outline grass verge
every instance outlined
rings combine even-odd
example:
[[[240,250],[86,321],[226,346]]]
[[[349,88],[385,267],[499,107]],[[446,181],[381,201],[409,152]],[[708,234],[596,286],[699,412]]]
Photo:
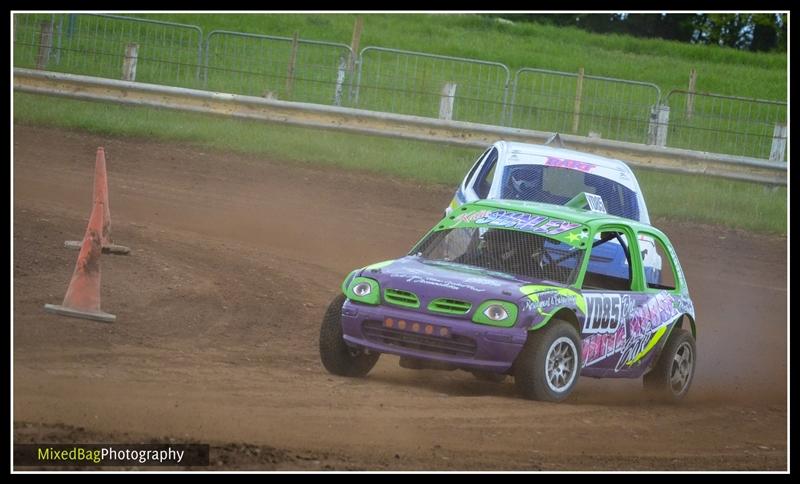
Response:
[[[72,100],[14,92],[14,122],[84,130],[100,134],[188,142],[211,148],[264,155],[285,160],[337,166],[428,183],[443,184],[454,188],[482,150],[337,132],[316,130],[161,109]],[[787,223],[787,190],[783,187],[768,187],[758,184],[708,177],[690,176],[634,169],[646,198],[651,217],[713,224],[759,232],[785,234]]]

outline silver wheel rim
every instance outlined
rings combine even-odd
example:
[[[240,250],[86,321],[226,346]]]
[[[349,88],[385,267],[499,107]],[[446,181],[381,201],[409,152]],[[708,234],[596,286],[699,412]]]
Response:
[[[550,346],[546,355],[545,376],[546,381],[549,387],[553,392],[562,393],[568,389],[574,380],[577,373],[577,350],[575,344],[570,338],[562,336],[554,341]]]
[[[677,395],[683,393],[687,388],[691,378],[694,363],[693,352],[691,346],[688,342],[683,342],[676,351],[671,365],[669,382],[672,392]]]

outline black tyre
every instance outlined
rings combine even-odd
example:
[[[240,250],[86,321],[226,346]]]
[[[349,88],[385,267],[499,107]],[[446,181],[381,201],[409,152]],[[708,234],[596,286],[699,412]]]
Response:
[[[485,371],[471,371],[474,377],[478,380],[487,382],[500,383],[506,380],[507,374],[496,373]]]
[[[530,333],[526,342],[515,363],[515,386],[522,397],[529,399],[556,402],[561,401],[568,397],[577,383],[582,364],[580,339],[577,331],[570,323],[560,320],[552,320],[543,328]]]
[[[673,403],[681,400],[687,395],[692,382],[696,365],[696,347],[694,339],[689,331],[679,328],[674,328],[654,368],[643,377],[644,388],[651,396],[659,400]]]
[[[322,364],[330,373],[341,376],[354,377],[365,377],[379,359],[380,353],[367,353],[363,350],[348,346],[343,339],[341,320],[341,314],[342,306],[346,299],[343,293],[333,299],[326,311],[321,326],[319,346]]]

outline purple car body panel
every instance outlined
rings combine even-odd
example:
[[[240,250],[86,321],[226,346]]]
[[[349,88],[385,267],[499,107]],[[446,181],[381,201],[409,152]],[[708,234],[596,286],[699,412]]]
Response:
[[[349,344],[379,352],[446,363],[464,369],[508,372],[522,349],[529,332],[545,324],[553,314],[565,308],[574,314],[581,330],[583,364],[581,376],[638,378],[653,365],[671,330],[685,313],[694,318],[694,309],[688,296],[656,290],[646,293],[611,291],[578,290],[550,281],[532,280],[458,264],[424,260],[417,256],[407,256],[379,268],[365,268],[356,275],[377,280],[382,290],[391,289],[414,293],[419,299],[419,308],[403,308],[387,303],[382,297],[379,305],[366,305],[347,300],[342,309],[343,339]],[[517,320],[513,327],[497,327],[473,322],[472,317],[480,304],[491,299],[515,303],[518,308]],[[470,302],[470,310],[462,315],[441,314],[427,309],[430,302],[438,297]]]
[[[510,369],[511,365],[522,348],[528,332],[520,328],[497,328],[476,324],[468,319],[450,317],[441,315],[425,315],[415,311],[410,311],[397,308],[373,307],[346,302],[343,308],[342,323],[344,339],[347,343],[364,347],[378,352],[423,359],[432,359],[459,367],[497,372],[504,372]],[[437,352],[388,345],[379,340],[368,338],[369,323],[373,322],[380,326],[388,317],[396,322],[404,321],[406,332],[412,334],[422,331],[412,332],[412,326],[417,323],[423,332],[418,337],[426,346],[440,348]],[[456,348],[452,344],[437,343],[436,339],[467,342]],[[427,325],[433,328],[433,335],[424,335],[424,329]],[[446,329],[447,338],[438,335],[442,328]],[[403,331],[395,328],[396,332]]]
[[[695,315],[689,298],[661,291],[644,294],[633,294],[628,291],[582,291],[588,314],[578,314],[581,327],[583,376],[600,377],[639,377],[653,365],[667,339],[667,335],[684,314]]]
[[[542,281],[528,281],[497,272],[476,270],[467,266],[437,262],[425,262],[414,256],[407,256],[379,269],[365,270],[359,275],[377,280],[381,287],[412,292],[419,297],[420,307],[412,310],[387,305],[371,306],[348,302],[344,304],[342,320],[345,341],[377,351],[427,359],[431,358],[444,362],[481,370],[505,371],[510,368],[527,337],[527,327],[516,325],[510,329],[472,323],[472,316],[480,304],[489,299],[508,301],[517,304],[521,296],[519,286]],[[420,338],[429,338],[433,346],[440,340],[462,337],[476,342],[476,351],[473,357],[458,356],[441,352],[424,351],[385,345],[369,339],[362,330],[362,325],[368,321],[384,322],[386,318],[407,323],[409,334],[413,323],[431,325],[436,329],[435,334],[428,335],[420,334]],[[470,311],[462,315],[445,315],[427,310],[428,304],[436,298],[448,298],[470,302]],[[437,331],[446,327],[448,338],[442,337]]]

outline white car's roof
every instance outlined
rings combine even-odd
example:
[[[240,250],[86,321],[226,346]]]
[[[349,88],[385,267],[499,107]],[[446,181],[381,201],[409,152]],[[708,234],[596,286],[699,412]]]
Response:
[[[503,166],[521,164],[543,165],[547,164],[585,171],[613,180],[639,194],[641,190],[632,171],[623,161],[572,150],[547,146],[516,142],[500,141],[495,145],[504,144],[505,155],[499,161]]]

